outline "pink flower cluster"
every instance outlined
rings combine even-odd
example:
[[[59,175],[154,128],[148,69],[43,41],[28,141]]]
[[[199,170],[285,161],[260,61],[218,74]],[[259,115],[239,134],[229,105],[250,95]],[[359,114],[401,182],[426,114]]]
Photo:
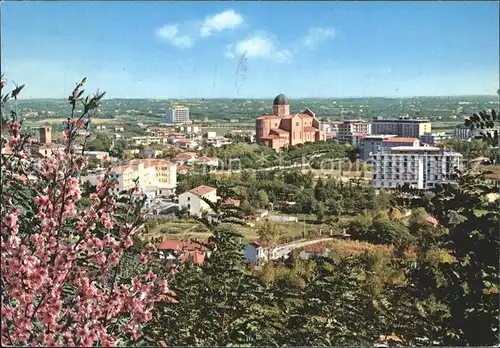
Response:
[[[141,326],[151,318],[154,304],[160,297],[170,293],[166,281],[158,279],[154,273],[136,274],[129,280],[121,271],[123,253],[133,245],[131,235],[139,228],[140,218],[119,207],[112,193],[115,184],[105,177],[96,187],[97,192],[90,195],[91,206],[84,209],[79,206],[81,195],[79,175],[86,162],[83,156],[77,156],[71,151],[56,152],[43,160],[38,170],[33,170],[30,174],[36,177],[36,181],[19,183],[32,194],[31,201],[13,199],[17,192],[3,192],[1,199],[1,269],[2,277],[1,300],[1,345],[84,346],[115,346],[123,336],[136,340],[142,335]],[[17,145],[21,142],[20,125],[13,121],[7,129]],[[150,245],[139,257],[140,264],[146,264],[154,255]],[[8,171],[12,172],[19,171],[19,178],[23,173],[17,161],[9,161]],[[77,127],[81,126],[81,121],[70,123]],[[14,190],[15,185],[10,184],[9,189]]]

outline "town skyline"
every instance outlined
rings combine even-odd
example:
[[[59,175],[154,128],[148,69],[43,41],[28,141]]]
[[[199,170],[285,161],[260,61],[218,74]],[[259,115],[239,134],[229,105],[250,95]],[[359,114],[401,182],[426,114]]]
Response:
[[[107,99],[269,99],[281,92],[293,99],[334,99],[478,96],[494,96],[499,88],[498,47],[498,3],[285,3],[188,3],[68,3],[2,3],[2,71],[7,79],[26,85],[24,99],[60,99],[84,76],[89,77],[88,92],[98,89],[107,91]],[[290,25],[290,18],[300,18],[297,24]]]

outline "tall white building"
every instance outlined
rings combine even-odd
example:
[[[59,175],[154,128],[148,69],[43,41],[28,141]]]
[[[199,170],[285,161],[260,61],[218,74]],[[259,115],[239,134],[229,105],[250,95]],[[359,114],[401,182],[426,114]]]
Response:
[[[462,165],[462,154],[445,149],[436,147],[410,146],[398,146],[396,147],[382,147],[380,151],[373,155],[372,180],[374,187],[383,188],[395,188],[406,184],[417,189],[433,189],[437,184],[448,183],[452,182],[451,175],[455,172],[455,168],[461,169]]]
[[[175,106],[168,108],[166,111],[166,123],[169,124],[174,124],[185,123],[189,122],[189,108],[184,106]]]

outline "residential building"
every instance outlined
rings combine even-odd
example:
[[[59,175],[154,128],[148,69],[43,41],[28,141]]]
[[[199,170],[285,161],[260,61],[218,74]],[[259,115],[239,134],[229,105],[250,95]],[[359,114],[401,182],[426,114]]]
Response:
[[[353,144],[353,136],[356,134],[360,134],[371,135],[371,124],[368,122],[360,120],[348,120],[341,122],[338,126],[337,138],[339,142],[347,144]]]
[[[174,160],[176,164],[181,165],[189,164],[193,164],[193,163],[197,156],[197,154],[193,152],[184,152],[186,153],[182,153],[175,156]]]
[[[256,141],[259,143],[277,150],[291,146],[308,142],[322,141],[326,140],[326,132],[321,131],[321,122],[316,118],[314,113],[310,109],[305,109],[302,113],[290,114],[290,108],[288,99],[285,95],[281,94],[274,99],[273,106],[273,113],[260,116],[256,120]]]
[[[89,159],[96,159],[101,161],[105,159],[107,157],[109,157],[109,153],[105,151],[84,151],[84,156],[88,158]]]
[[[373,155],[372,178],[374,187],[381,188],[394,188],[405,185],[418,189],[429,189],[433,188],[438,184],[448,183],[453,182],[451,175],[458,169],[462,168],[462,155],[456,152],[441,148],[426,146],[398,146],[394,147],[382,147],[379,152]]]
[[[421,136],[420,139],[421,142],[430,145],[436,145],[440,143],[445,140],[451,139],[452,137],[451,135],[443,132],[439,132],[441,133],[427,133]]]
[[[188,191],[187,191],[179,195],[179,205],[180,209],[187,209],[190,215],[200,217],[204,214],[212,211],[209,204],[203,199],[216,203],[217,199],[217,193],[216,188],[210,186],[202,185]]]
[[[198,165],[204,165],[210,167],[217,167],[219,163],[218,159],[214,157],[201,156],[195,158],[193,164]]]
[[[458,127],[453,130],[453,136],[458,139],[462,140],[466,140],[471,138],[471,135],[473,131],[468,127]]]
[[[350,143],[353,147],[358,148],[361,146],[361,143],[366,136],[368,136],[368,134],[366,133],[353,133],[351,139],[351,143]]]
[[[371,160],[372,153],[379,152],[382,145],[382,141],[385,139],[392,138],[396,137],[396,135],[366,135],[362,140],[359,145],[360,155],[361,158],[366,161]]]
[[[167,136],[173,133],[175,133],[175,129],[173,127],[169,127],[155,126],[156,127],[151,127],[146,131],[156,136]]]
[[[201,146],[199,144],[197,141],[190,139],[186,139],[180,138],[182,139],[173,139],[172,142],[173,145],[184,149],[195,149]]]
[[[207,132],[206,135],[207,139],[212,139],[217,137],[217,133],[213,131],[209,131],[211,132]]]
[[[139,151],[140,156],[144,157],[145,158],[157,158],[157,157],[162,155],[164,150],[152,148],[147,148],[149,149],[144,149]]]
[[[168,138],[161,136],[137,136],[131,138],[132,143],[136,145],[142,145],[161,144],[167,144],[168,142]]]
[[[166,111],[166,123],[171,124],[188,123],[189,121],[189,108],[185,106],[171,106],[173,107],[169,107]]]
[[[477,129],[471,130],[470,128],[462,127],[458,127],[460,128],[455,128],[453,134],[454,137],[463,140],[467,140],[472,139],[478,137],[483,133],[484,134],[490,134],[493,136],[495,130],[500,131],[500,128]]]
[[[277,258],[277,246],[272,243],[259,242],[255,241],[254,242],[247,244],[244,249],[244,257],[247,262],[254,263],[260,263]]]
[[[426,133],[431,133],[431,122],[427,119],[410,119],[405,117],[401,117],[398,119],[390,119],[376,118],[372,120],[372,134],[394,134],[400,137],[407,137],[418,138]]]
[[[205,249],[201,244],[183,241],[181,240],[165,240],[158,246],[158,250],[160,250],[161,255],[167,259],[174,259],[178,257],[181,262],[186,262],[184,261],[191,260],[198,264],[203,264],[204,260],[207,255],[207,251]]]
[[[421,145],[419,139],[415,138],[397,137],[391,137],[389,138],[383,139],[381,145],[382,148],[389,148],[401,146],[413,147],[417,147]]]
[[[213,138],[207,138],[206,141],[207,146],[216,148],[231,144],[233,142],[229,139],[221,136],[217,136]]]
[[[230,198],[227,198],[221,203],[223,207],[230,208],[232,208],[239,207],[241,202],[238,200]]]
[[[175,188],[177,184],[177,173],[175,164],[163,159],[145,159],[143,160],[135,159],[111,169],[110,174],[118,182],[117,191],[127,190],[135,187],[135,180],[138,179],[138,185],[142,193],[150,194],[154,198],[157,196],[169,195],[175,192]]]

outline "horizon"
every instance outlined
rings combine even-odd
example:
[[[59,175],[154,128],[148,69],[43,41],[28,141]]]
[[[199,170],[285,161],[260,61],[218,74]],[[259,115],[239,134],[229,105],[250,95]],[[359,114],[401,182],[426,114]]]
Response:
[[[386,96],[367,96],[345,97],[307,97],[289,98],[289,100],[323,100],[328,99],[337,100],[360,99],[392,99],[396,100],[403,99],[430,98],[461,98],[484,97],[494,97],[499,98],[498,94],[479,94],[477,95],[471,94],[469,95],[444,95],[428,96],[424,95],[418,96],[396,97]],[[111,100],[163,100],[183,100],[187,101],[194,100],[201,100],[205,101],[216,100],[271,100],[275,97],[250,97],[246,98],[242,97],[213,97],[207,98],[201,97],[171,98],[148,98],[150,97],[138,98],[131,97],[123,98],[119,97],[113,98],[108,98],[104,97],[102,100],[110,101]],[[32,101],[43,100],[66,101],[68,98],[26,98],[18,97],[18,101]]]
[[[195,3],[191,2],[5,2],[0,4],[2,11],[2,71],[7,79],[26,85],[22,100],[63,99],[83,76],[88,76],[87,93],[100,89],[108,92],[106,99],[153,99],[157,100],[196,99],[269,99],[281,92],[295,99],[361,99],[376,98],[399,99],[445,97],[494,96],[499,88],[499,2],[437,2],[433,3],[395,2],[292,2],[288,3],[262,2]]]

